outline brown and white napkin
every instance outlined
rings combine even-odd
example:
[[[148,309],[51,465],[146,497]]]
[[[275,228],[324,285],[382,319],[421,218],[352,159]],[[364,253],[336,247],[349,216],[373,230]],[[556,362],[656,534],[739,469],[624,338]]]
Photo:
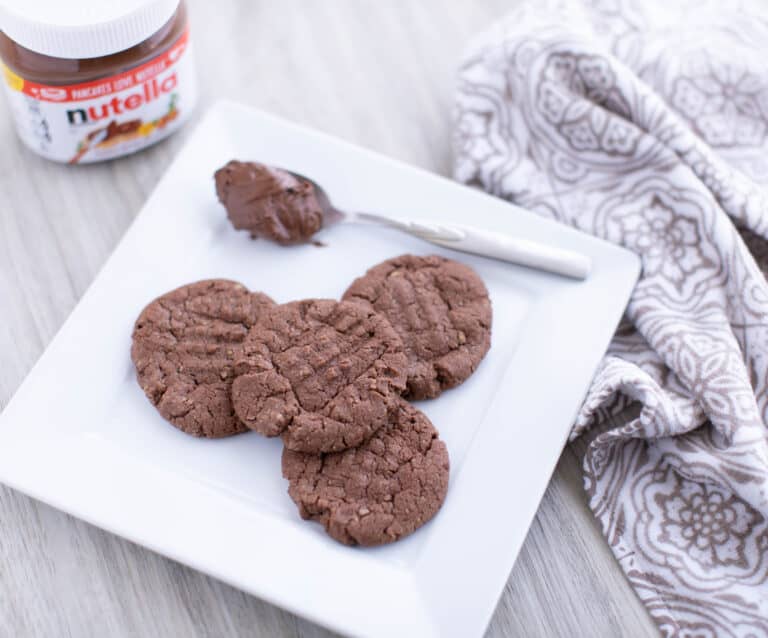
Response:
[[[596,376],[572,432],[572,439],[632,401],[642,404],[640,415],[623,427],[602,432],[590,445],[583,464],[588,501],[619,563],[665,636],[768,636],[768,284],[755,259],[765,267],[768,246],[768,2],[649,0],[523,0],[511,14],[475,41],[461,69],[456,110],[456,178],[620,245],[640,254],[644,269],[620,327]]]

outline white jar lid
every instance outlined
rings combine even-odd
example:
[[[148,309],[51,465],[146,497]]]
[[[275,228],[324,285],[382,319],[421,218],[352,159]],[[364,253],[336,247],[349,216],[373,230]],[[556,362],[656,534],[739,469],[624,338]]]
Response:
[[[0,28],[9,38],[27,49],[53,57],[77,59],[103,57],[129,48],[143,41],[158,31],[172,17],[181,0],[0,0]]]

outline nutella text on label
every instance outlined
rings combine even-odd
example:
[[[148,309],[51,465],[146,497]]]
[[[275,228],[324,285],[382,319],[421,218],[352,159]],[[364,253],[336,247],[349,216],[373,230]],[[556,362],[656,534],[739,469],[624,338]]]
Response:
[[[195,77],[188,53],[188,33],[185,32],[170,50],[137,68],[101,81],[63,86],[47,86],[27,81],[5,67],[5,83],[11,106],[22,140],[40,154],[54,160],[72,163],[92,162],[126,154],[143,148],[174,131],[183,122],[196,97]]]
[[[37,3],[26,0],[0,0],[0,83],[4,83],[19,138],[33,151],[52,160],[74,164],[110,159],[145,148],[176,130],[189,116],[197,97],[186,7],[183,0],[132,0],[128,3],[98,2],[91,0],[71,0],[52,4],[41,14]]]

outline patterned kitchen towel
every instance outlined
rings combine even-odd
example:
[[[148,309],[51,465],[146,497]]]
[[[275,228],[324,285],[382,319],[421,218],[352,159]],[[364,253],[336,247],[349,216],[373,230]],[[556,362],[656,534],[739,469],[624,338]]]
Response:
[[[640,415],[625,426],[600,433],[590,445],[584,461],[585,485],[590,505],[619,563],[665,636],[768,636],[768,283],[756,260],[765,266],[768,247],[768,2],[649,0],[523,0],[511,14],[475,41],[460,71],[456,118],[456,178],[632,250],[642,258],[643,274],[574,426],[572,439],[630,402],[642,404]]]

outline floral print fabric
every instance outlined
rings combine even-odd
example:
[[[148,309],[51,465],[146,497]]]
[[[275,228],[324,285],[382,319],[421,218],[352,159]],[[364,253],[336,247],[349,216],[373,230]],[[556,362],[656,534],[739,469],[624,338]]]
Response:
[[[768,285],[762,270],[768,262],[768,4],[761,2],[665,0],[522,0],[512,13],[474,42],[461,69],[456,106],[456,178],[632,250],[642,258],[643,272],[618,330],[574,425],[573,438],[634,401],[641,406],[639,416],[620,428],[604,431],[593,439],[583,462],[588,501],[618,561],[664,636],[768,636]]]

